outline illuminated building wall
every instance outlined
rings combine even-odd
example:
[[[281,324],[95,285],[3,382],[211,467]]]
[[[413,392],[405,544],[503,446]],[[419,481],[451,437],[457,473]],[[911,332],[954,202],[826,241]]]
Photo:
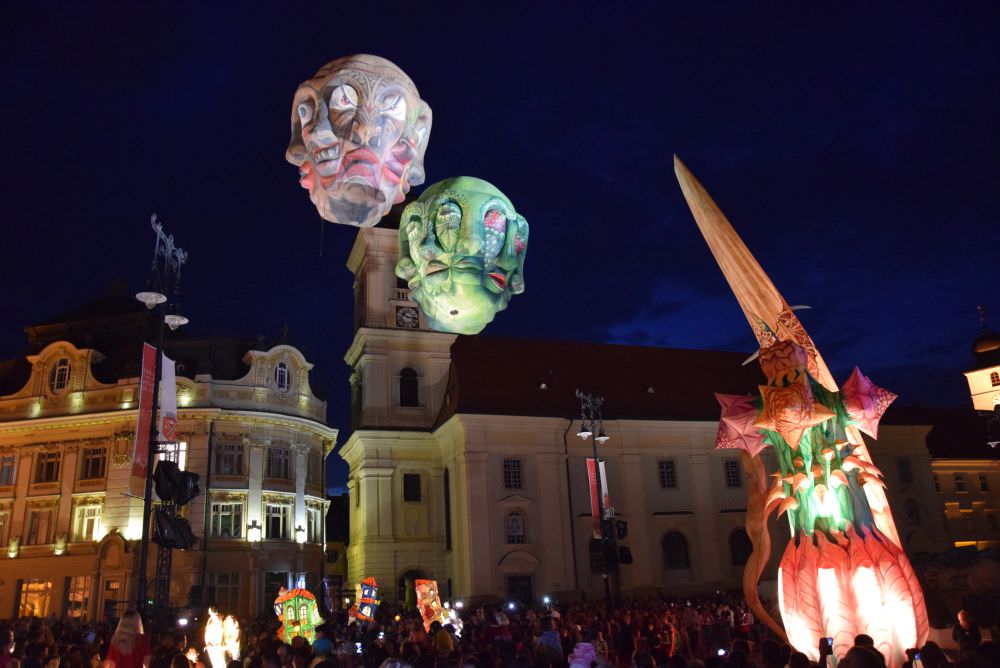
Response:
[[[140,337],[147,315],[132,308],[129,296],[108,297],[55,322],[27,328],[34,355],[0,362],[0,570],[4,584],[0,589],[0,618],[47,613],[101,619],[134,602],[142,501],[127,495],[136,417],[137,372]],[[223,611],[246,614],[269,610],[276,586],[293,584],[299,573],[316,582],[322,569],[326,506],[321,464],[336,442],[337,430],[325,424],[326,404],[309,389],[310,364],[295,347],[228,340],[177,339],[167,342],[167,353],[178,361],[178,434],[183,442],[171,448],[171,458],[200,475],[202,492],[184,511],[200,541],[193,550],[174,552],[171,604],[186,605],[194,592],[215,600]],[[259,543],[248,540],[248,526],[255,522],[262,528]],[[88,349],[73,344],[89,338],[96,342]],[[156,545],[150,545],[150,570],[155,566]]]

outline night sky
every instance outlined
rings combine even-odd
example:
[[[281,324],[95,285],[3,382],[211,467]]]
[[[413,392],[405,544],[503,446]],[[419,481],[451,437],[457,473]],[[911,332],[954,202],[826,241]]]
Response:
[[[813,306],[800,316],[840,381],[855,364],[906,403],[953,407],[968,402],[964,377],[979,328],[975,307],[984,304],[994,329],[999,329],[1000,3],[986,1],[938,3],[749,3],[663,2],[283,3],[270,12],[250,12],[242,5],[163,3],[158,10],[135,3],[6,3],[0,13],[4,225],[0,234],[0,358],[21,355],[26,345],[21,328],[102,294],[116,276],[142,287],[153,247],[148,215],[154,211],[191,258],[184,270],[182,303],[193,335],[275,336],[287,322],[292,343],[304,347],[330,400],[329,420],[348,434],[348,370],[342,359],[351,338],[351,275],[344,265],[355,230],[322,223],[285,156],[293,91],[325,62],[351,53],[373,53],[392,60],[411,76],[435,115],[426,161],[427,184],[459,174],[485,178],[505,192],[532,226],[523,293],[485,333],[753,352],[754,338],[688,211],[673,175],[671,157],[676,152],[706,186],[790,303]]]

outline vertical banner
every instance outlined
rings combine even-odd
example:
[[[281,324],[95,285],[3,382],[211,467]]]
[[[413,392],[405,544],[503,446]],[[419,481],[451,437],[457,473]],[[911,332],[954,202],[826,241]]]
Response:
[[[600,460],[599,466],[601,485],[603,500],[603,506],[605,514],[605,518],[612,518],[614,513],[611,502],[606,472],[606,461]]]
[[[155,383],[156,348],[146,343],[143,347],[139,384],[138,413],[132,459],[132,477],[130,481],[130,491],[137,496],[144,496],[150,440],[153,399],[153,387]],[[136,480],[140,482],[136,490]]]
[[[159,388],[159,441],[164,442],[174,442],[178,440],[176,434],[177,412],[177,398],[175,368],[175,362],[161,352],[161,374]]]
[[[593,523],[593,534],[595,539],[601,539],[601,521],[599,515],[597,466],[593,458],[586,458]],[[601,467],[603,470],[603,462]]]

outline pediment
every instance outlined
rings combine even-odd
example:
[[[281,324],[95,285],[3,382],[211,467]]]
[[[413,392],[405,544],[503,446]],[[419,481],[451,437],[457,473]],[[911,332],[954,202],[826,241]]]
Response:
[[[498,501],[499,505],[510,506],[525,506],[534,503],[531,499],[519,494],[513,494]]]

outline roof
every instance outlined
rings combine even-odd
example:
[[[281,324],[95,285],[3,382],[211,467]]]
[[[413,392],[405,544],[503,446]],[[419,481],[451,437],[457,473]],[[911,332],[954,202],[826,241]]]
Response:
[[[720,408],[713,393],[744,394],[755,392],[764,379],[757,364],[742,365],[747,353],[481,336],[462,336],[453,345],[448,394],[451,402],[442,409],[439,424],[455,413],[542,416],[571,418],[580,416],[580,404],[574,393],[577,389],[604,397],[604,419],[695,420],[719,420]]]

